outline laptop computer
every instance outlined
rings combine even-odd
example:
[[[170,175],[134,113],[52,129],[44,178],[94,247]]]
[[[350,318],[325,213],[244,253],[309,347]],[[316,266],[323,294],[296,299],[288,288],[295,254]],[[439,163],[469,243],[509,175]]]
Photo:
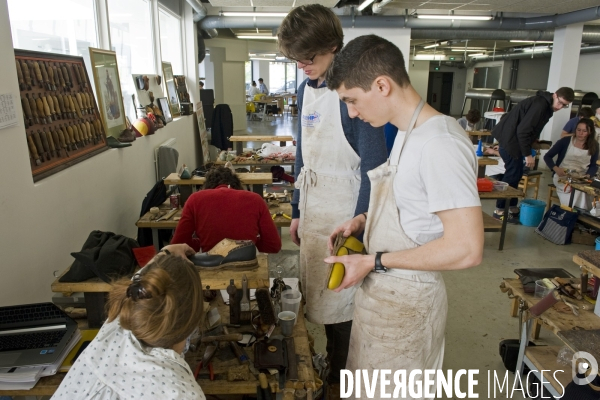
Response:
[[[77,330],[77,323],[65,314],[62,310],[52,303],[39,303],[34,304],[0,307],[0,367],[40,366],[54,363],[61,354]]]

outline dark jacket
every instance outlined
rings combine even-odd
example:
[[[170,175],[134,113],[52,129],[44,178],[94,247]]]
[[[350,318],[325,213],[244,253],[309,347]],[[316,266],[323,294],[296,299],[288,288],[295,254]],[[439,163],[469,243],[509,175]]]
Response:
[[[212,118],[211,139],[211,144],[221,150],[227,150],[228,148],[232,148],[232,144],[229,140],[229,137],[233,135],[234,128],[233,127],[233,119],[230,107],[226,104],[219,104],[214,109]]]
[[[545,91],[538,91],[535,96],[530,97],[518,103],[495,127],[492,131],[492,135],[507,152],[515,159],[519,160],[523,157],[531,155],[531,146],[534,141],[538,139],[541,132],[544,127],[553,114],[553,98],[552,93]]]
[[[574,137],[568,136],[557,141],[553,147],[544,155],[544,161],[552,171],[555,166],[560,166],[566,155],[570,142]],[[599,154],[597,150],[596,153],[590,156],[590,163],[587,170],[586,174],[592,177],[597,173],[598,167],[597,162]],[[558,155],[557,159],[555,164],[553,158]]]

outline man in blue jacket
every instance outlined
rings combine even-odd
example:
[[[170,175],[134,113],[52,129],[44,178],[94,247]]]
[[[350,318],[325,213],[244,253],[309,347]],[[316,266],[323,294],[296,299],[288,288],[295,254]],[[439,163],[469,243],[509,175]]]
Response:
[[[538,91],[535,96],[530,97],[518,103],[495,127],[492,131],[492,136],[500,143],[499,152],[505,164],[506,171],[503,180],[512,187],[517,188],[523,174],[524,166],[531,168],[535,165],[535,160],[531,153],[532,145],[538,138],[546,124],[556,111],[569,107],[574,98],[574,90],[567,87],[562,87],[554,93],[543,91]],[[519,210],[517,206],[518,199],[512,198],[510,204],[508,222],[517,223]],[[501,220],[504,216],[505,199],[497,200],[494,217]]]

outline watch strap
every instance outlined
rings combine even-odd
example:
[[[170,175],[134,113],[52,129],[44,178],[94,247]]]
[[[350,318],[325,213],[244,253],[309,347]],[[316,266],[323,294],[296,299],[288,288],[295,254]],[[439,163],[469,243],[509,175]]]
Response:
[[[383,254],[385,253],[383,252],[377,252],[376,254],[375,261],[375,265],[373,270],[374,272],[383,273],[387,272],[387,267],[383,266],[381,262],[382,253]]]

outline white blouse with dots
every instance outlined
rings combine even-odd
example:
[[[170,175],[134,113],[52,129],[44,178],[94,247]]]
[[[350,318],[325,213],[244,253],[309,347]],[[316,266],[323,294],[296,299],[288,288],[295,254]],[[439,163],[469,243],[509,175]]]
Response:
[[[129,399],[185,399],[204,400],[205,396],[194,378],[189,366],[181,356],[171,349],[145,347],[129,330],[121,328],[118,318],[111,322],[104,324],[96,337],[81,354],[68,373],[52,398],[73,400],[82,399],[106,400]]]

